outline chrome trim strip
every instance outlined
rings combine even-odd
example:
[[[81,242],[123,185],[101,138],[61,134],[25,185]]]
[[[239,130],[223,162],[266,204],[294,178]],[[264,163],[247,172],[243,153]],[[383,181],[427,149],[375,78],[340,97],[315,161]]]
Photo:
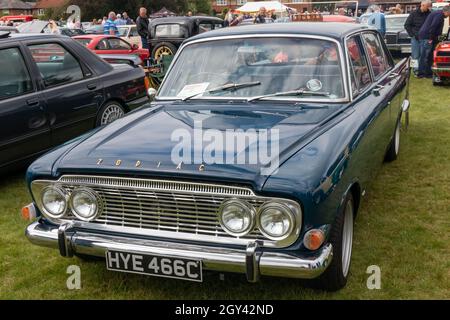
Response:
[[[195,259],[202,260],[204,269],[217,271],[247,273],[246,267],[247,251],[243,250],[212,246],[206,246],[192,245],[167,241],[158,241],[119,236],[114,236],[81,231],[76,230],[72,233],[68,234],[66,239],[74,253],[95,256],[104,258],[106,250],[113,250],[131,252],[137,252],[145,254],[163,255],[188,259]],[[331,262],[333,255],[333,249],[331,244],[326,244],[313,255],[309,256],[302,256],[294,255],[288,252],[260,252],[254,263],[258,265],[259,275],[310,279],[315,278],[324,272]],[[55,236],[59,227],[46,225],[35,222],[26,227],[26,235],[30,242],[37,245],[58,248],[58,240]],[[248,253],[253,256],[253,245]]]
[[[323,36],[319,36],[307,34],[301,34],[269,33],[267,34],[250,34],[242,35],[222,36],[206,38],[188,41],[181,46],[176,53],[172,62],[166,74],[170,74],[171,71],[183,49],[188,46],[194,44],[213,41],[235,39],[260,38],[299,38],[316,39],[334,42],[338,48],[340,59],[341,75],[343,83],[344,93],[344,97],[337,99],[301,99],[303,98],[290,99],[286,98],[282,99],[276,97],[274,98],[269,98],[266,100],[272,100],[302,102],[335,103],[352,101],[349,93],[348,80],[346,74],[344,60],[343,50],[340,42],[334,38]],[[155,101],[159,101],[182,100],[178,97],[159,97],[160,90],[165,84],[167,77],[166,75],[163,80],[155,97]],[[218,100],[225,101],[234,100],[246,100],[250,97],[225,97],[221,98],[217,97],[213,99],[210,97],[205,98],[199,97],[198,100]]]

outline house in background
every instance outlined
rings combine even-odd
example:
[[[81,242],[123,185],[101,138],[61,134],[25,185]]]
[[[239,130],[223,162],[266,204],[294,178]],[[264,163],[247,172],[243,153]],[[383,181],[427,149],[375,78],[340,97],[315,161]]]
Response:
[[[31,15],[33,12],[33,3],[27,3],[23,1],[17,0],[0,0],[0,16],[19,15]]]
[[[60,9],[64,7],[68,4],[69,0],[37,0],[35,5],[33,9],[33,14],[36,16],[41,16],[46,15],[49,10],[56,10]]]

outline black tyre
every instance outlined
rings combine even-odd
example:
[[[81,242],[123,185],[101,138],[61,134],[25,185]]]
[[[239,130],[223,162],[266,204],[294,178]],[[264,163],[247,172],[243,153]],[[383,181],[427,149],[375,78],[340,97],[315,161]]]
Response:
[[[174,45],[168,42],[162,42],[158,44],[152,49],[152,52],[151,57],[156,60],[158,60],[161,56],[166,55],[173,55],[176,53],[177,49]]]
[[[351,259],[353,238],[354,216],[355,211],[353,195],[349,192],[343,204],[341,211],[335,221],[329,237],[329,241],[333,246],[333,258],[331,263],[324,273],[316,279],[312,280],[312,287],[319,289],[330,291],[336,291],[343,288],[346,285],[349,273]]]
[[[386,154],[385,159],[386,162],[391,162],[396,160],[398,156],[400,147],[400,134],[401,122],[400,119],[397,123],[395,130],[394,135],[389,145],[389,147]]]
[[[122,105],[122,104],[116,101],[110,101],[103,105],[98,114],[96,122],[96,126],[101,126],[106,125],[124,116],[125,114],[125,109]]]

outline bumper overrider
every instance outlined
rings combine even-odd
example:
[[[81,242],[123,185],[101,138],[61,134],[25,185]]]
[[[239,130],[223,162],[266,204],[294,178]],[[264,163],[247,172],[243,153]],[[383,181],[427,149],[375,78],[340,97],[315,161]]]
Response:
[[[73,223],[64,223],[59,226],[51,225],[38,221],[29,225],[26,230],[26,237],[35,245],[59,249],[61,255],[65,257],[71,257],[76,254],[104,257],[107,251],[111,250],[133,252],[154,255],[164,255],[178,258],[202,260],[203,269],[208,270],[227,272],[245,273],[248,281],[256,283],[261,275],[309,279],[316,278],[324,272],[332,260],[333,252],[331,244],[325,244],[311,255],[301,256],[286,252],[264,251],[259,240],[250,242],[245,249],[237,249],[215,246],[205,246],[159,240],[144,239],[128,235],[116,234],[106,234],[84,229],[77,229]]]

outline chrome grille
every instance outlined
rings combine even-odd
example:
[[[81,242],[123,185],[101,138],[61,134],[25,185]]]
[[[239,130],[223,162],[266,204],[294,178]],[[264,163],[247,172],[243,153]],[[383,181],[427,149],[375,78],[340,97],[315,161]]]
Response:
[[[239,187],[143,179],[79,176],[63,176],[59,181],[60,185],[70,192],[77,186],[88,186],[99,194],[103,202],[103,212],[100,217],[89,224],[134,228],[141,230],[147,230],[152,235],[156,235],[160,232],[169,232],[182,239],[214,241],[218,240],[233,239],[232,243],[246,243],[253,240],[264,240],[265,245],[276,246],[275,242],[267,239],[255,228],[251,233],[240,239],[229,235],[222,228],[217,218],[217,213],[222,202],[226,199],[237,197],[244,199],[257,208],[269,199],[256,196],[251,189]],[[67,219],[77,219],[73,216],[69,215]]]

